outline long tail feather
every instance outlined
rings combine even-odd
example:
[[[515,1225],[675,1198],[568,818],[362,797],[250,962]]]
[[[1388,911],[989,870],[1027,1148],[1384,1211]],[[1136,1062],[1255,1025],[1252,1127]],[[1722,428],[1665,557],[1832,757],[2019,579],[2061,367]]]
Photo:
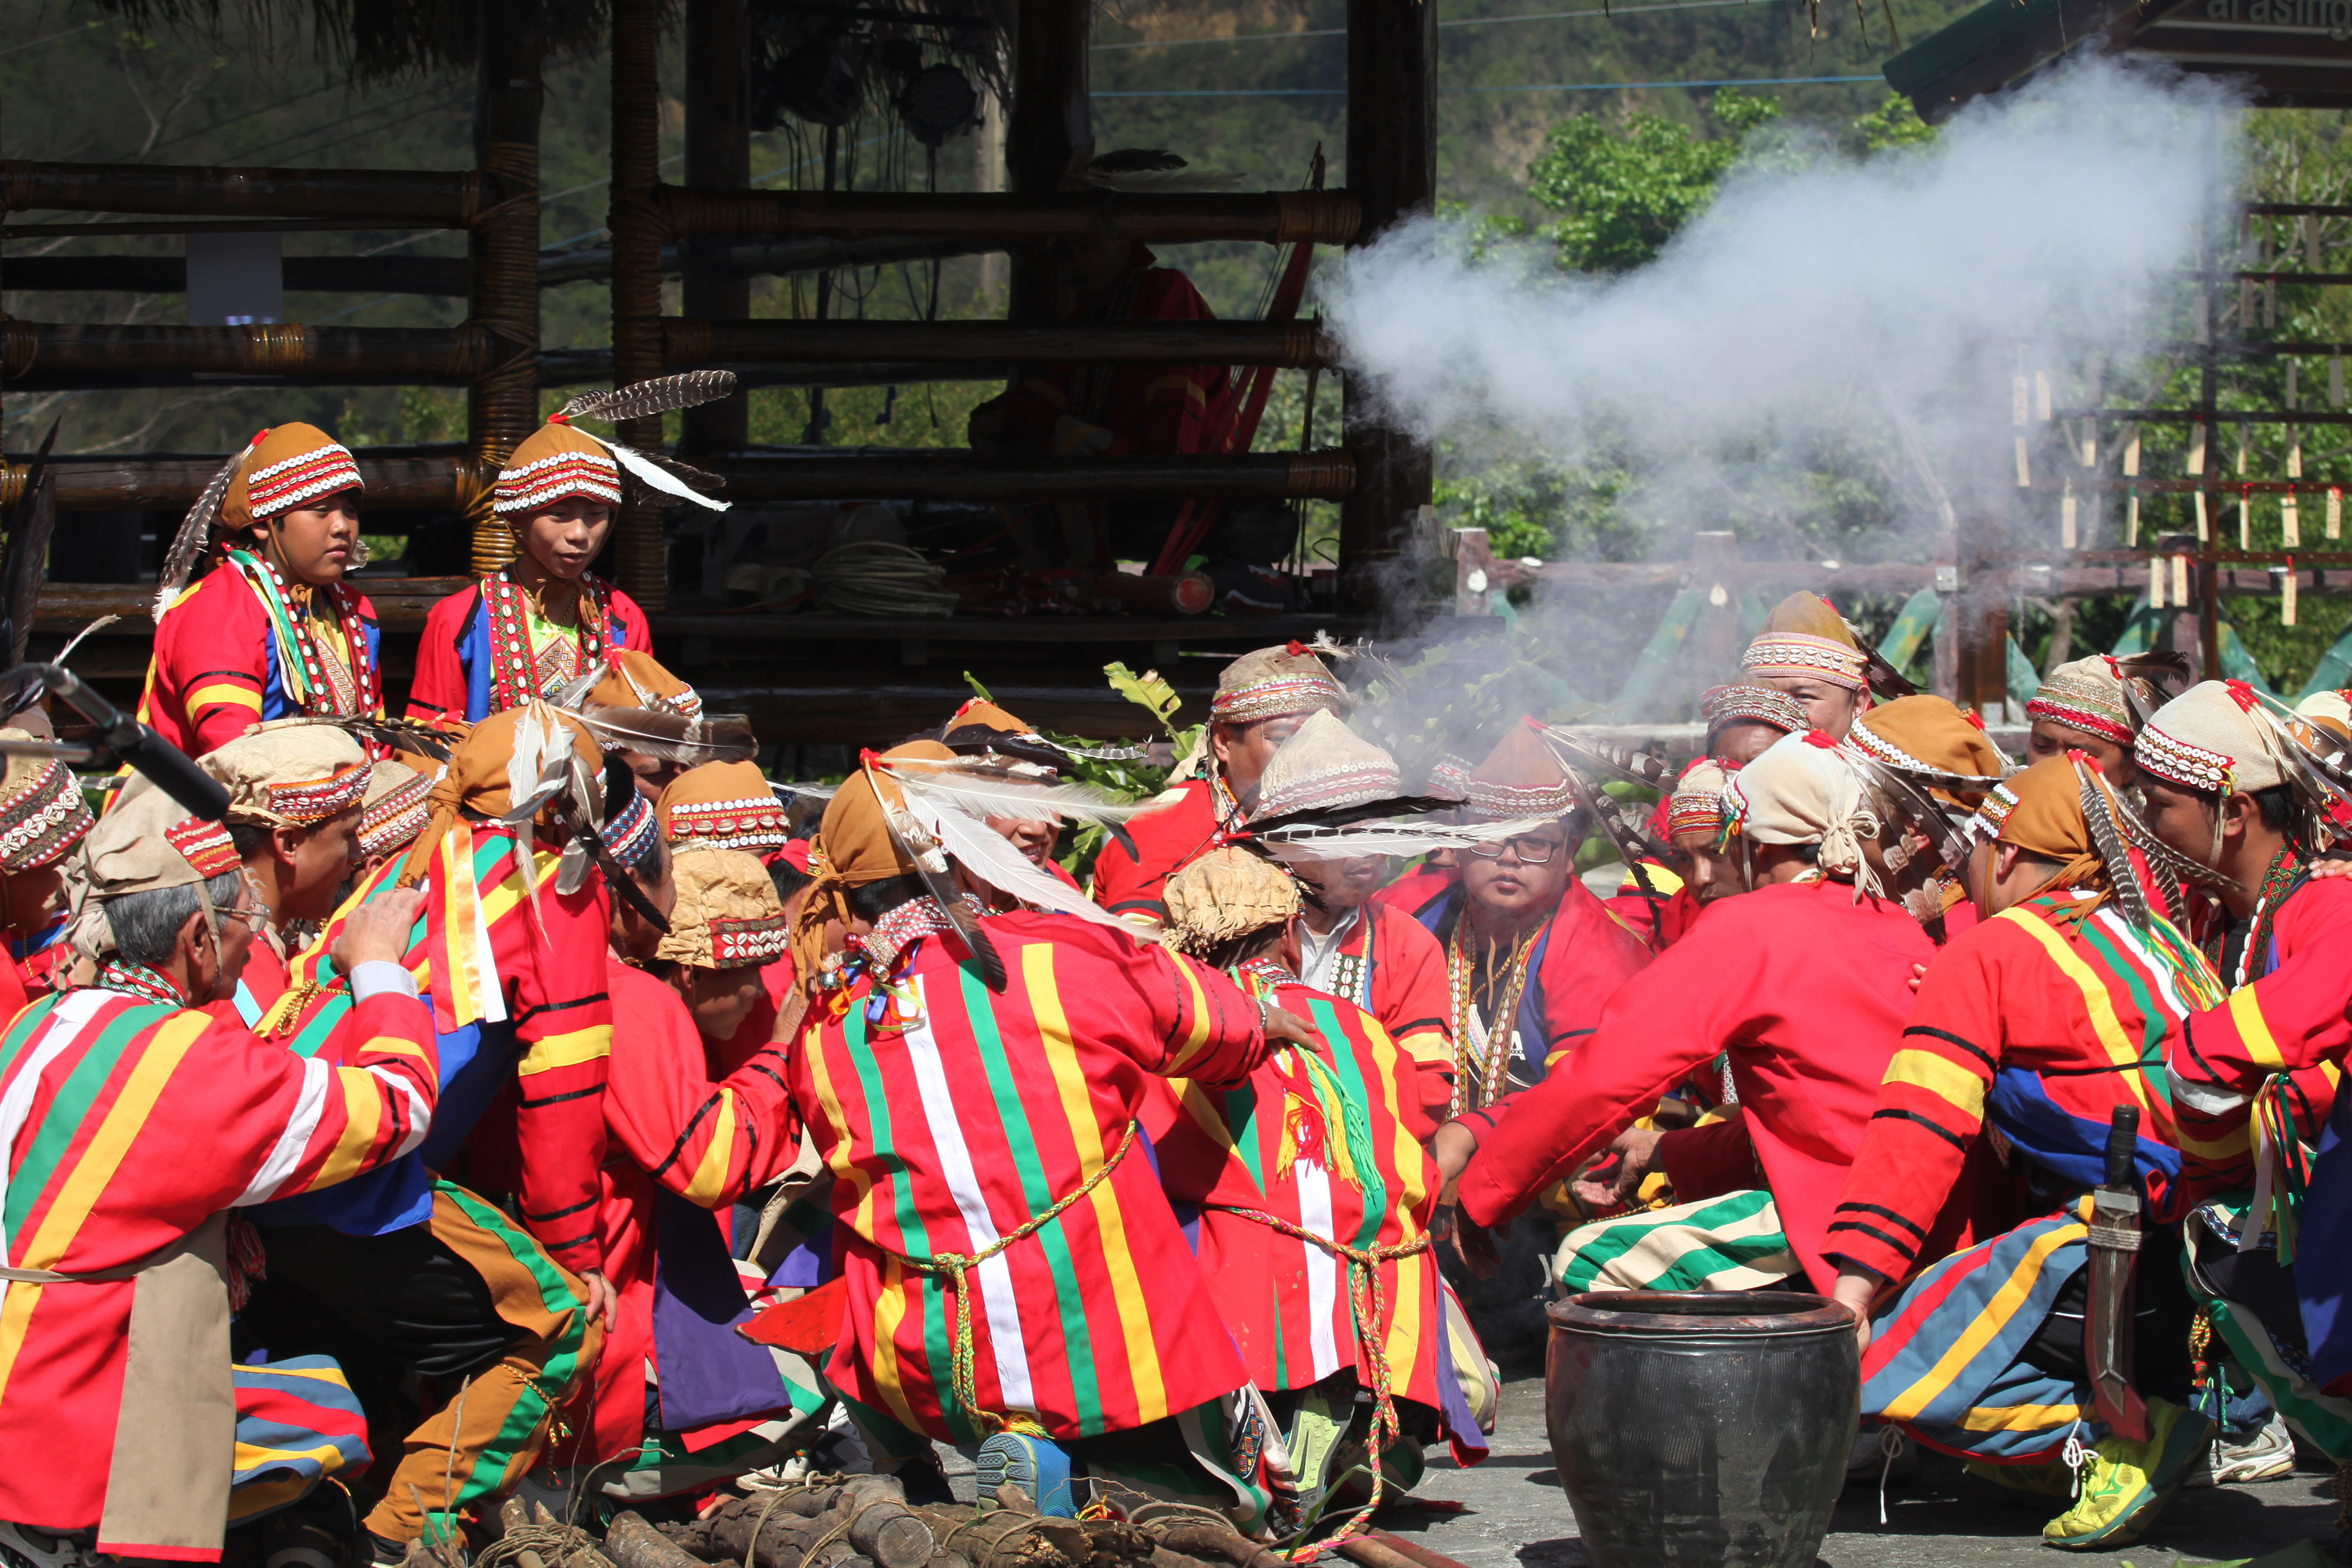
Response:
[[[983,816],[1066,817],[1104,825],[1124,822],[1148,809],[1150,802],[1124,802],[1097,786],[1056,780],[1043,768],[999,757],[945,759],[879,758],[875,765],[908,791],[957,802]]]
[[[1003,993],[1009,978],[1006,967],[950,876],[950,862],[943,848],[908,808],[884,800],[884,821],[900,853],[914,865],[917,873],[978,966],[984,984],[993,992]]]
[[[655,378],[612,390],[584,392],[571,399],[556,415],[566,420],[593,418],[616,422],[656,415],[697,405],[731,394],[737,381],[732,371],[703,370]]]
[[[655,501],[656,505],[686,501],[717,511],[728,511],[732,504],[708,497],[673,476],[659,463],[622,442],[603,442],[623,469],[647,489],[676,499],[670,502]]]
[[[299,721],[339,728],[359,739],[388,749],[414,753],[438,762],[447,762],[462,737],[414,719],[316,714],[301,716]]]
[[[633,752],[657,757],[690,767],[709,762],[750,760],[757,755],[758,742],[747,716],[740,714],[685,715],[642,707],[598,707],[583,710],[579,716],[604,749]]]
[[[158,622],[186,583],[210,538],[226,495],[240,466],[267,431],[253,439],[218,471],[183,519],[166,552],[158,579],[158,590],[152,604],[152,616]]]
[[[1963,872],[1973,846],[1964,828],[1954,822],[1937,803],[1899,769],[1858,748],[1850,748],[1849,755],[1896,815],[1924,833],[1948,871]]]
[[[2078,779],[2080,806],[2094,843],[2107,873],[2113,897],[2127,921],[2136,928],[2144,931],[2152,927],[2153,915],[2125,843],[2117,827],[2108,791],[2091,768],[2078,758],[2073,764]]]
[[[1253,834],[1279,858],[1288,861],[1353,858],[1372,855],[1412,856],[1444,850],[1465,850],[1538,830],[1553,818],[1532,818],[1494,822],[1448,824],[1420,821],[1409,822],[1370,821],[1340,826],[1304,825],[1278,828]]]
[[[946,852],[971,874],[1026,904],[1067,915],[1132,934],[1136,927],[1032,863],[1004,838],[983,822],[952,808],[927,814],[927,820]]]
[[[1664,759],[1648,753],[1620,747],[1601,739],[1559,726],[1541,726],[1538,731],[1557,758],[1567,752],[1625,781],[1649,788],[1672,790],[1675,770]]]
[[[63,666],[83,641],[98,632],[120,621],[123,617],[115,613],[108,613],[94,620],[73,635],[49,662]]]

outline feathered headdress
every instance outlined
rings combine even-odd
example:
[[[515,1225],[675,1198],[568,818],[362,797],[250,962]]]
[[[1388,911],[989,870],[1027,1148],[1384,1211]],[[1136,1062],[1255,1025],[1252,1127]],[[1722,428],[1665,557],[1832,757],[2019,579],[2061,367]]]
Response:
[[[574,397],[515,449],[502,467],[496,485],[494,508],[501,514],[520,515],[570,494],[616,504],[623,499],[622,475],[635,482],[628,498],[659,507],[692,502],[717,511],[730,506],[701,492],[721,486],[721,479],[656,453],[646,453],[576,427],[580,419],[621,421],[656,416],[730,395],[736,384],[731,371],[696,371],[661,377],[607,391],[590,392]]]

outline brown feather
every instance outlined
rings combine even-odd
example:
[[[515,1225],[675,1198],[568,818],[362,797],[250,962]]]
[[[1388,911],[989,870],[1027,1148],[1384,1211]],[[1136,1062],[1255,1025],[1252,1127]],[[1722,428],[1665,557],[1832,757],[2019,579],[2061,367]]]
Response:
[[[740,714],[682,715],[651,708],[606,706],[588,708],[579,715],[601,747],[657,757],[689,767],[713,761],[746,761],[757,757],[758,739],[746,716]]]
[[[653,416],[709,402],[731,394],[737,381],[732,371],[708,370],[683,372],[636,382],[612,390],[584,392],[569,401],[556,417],[567,419],[593,418],[617,422]]]

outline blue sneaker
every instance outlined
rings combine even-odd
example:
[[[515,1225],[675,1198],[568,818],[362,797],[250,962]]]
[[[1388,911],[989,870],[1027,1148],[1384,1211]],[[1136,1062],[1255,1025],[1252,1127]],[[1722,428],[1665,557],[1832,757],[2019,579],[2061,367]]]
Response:
[[[1073,1497],[1071,1463],[1068,1455],[1048,1437],[1000,1431],[982,1441],[976,1460],[977,1494],[983,1508],[993,1504],[998,1488],[1008,1483],[1021,1488],[1029,1494],[1038,1513],[1048,1517],[1076,1518],[1076,1508]]]

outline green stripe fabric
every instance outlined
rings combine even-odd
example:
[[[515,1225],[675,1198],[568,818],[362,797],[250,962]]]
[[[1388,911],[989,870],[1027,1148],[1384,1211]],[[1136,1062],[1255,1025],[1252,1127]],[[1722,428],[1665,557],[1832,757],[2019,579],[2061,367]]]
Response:
[[[112,1102],[108,1090],[126,1066],[132,1043],[181,1010],[160,1003],[129,1007],[100,1030],[84,1030],[78,1043],[79,1058],[58,1086],[29,1142],[18,1140],[23,1155],[6,1179],[5,1224],[9,1238],[24,1238],[28,1216],[59,1176],[61,1164],[77,1138],[94,1119],[100,1101]]]
[[[1025,1106],[1022,1103],[983,981],[967,967],[958,970],[958,979],[967,1017],[987,1075],[992,1096],[1021,1178],[1024,1197],[1029,1215],[1043,1214],[1060,1197],[1049,1189]],[[1107,1430],[1085,1302],[1065,1228],[1057,1223],[1041,1228],[1035,1234],[1055,1281],[1060,1322],[1081,1434],[1094,1437]]]
[[[1364,1112],[1369,1123],[1371,1100],[1356,1056],[1339,1023],[1333,1003],[1318,998],[1309,1004],[1314,1023],[1328,1047],[1329,1062],[1335,1076]],[[1360,1249],[1375,1245],[1388,1206],[1386,1180],[1376,1163],[1358,1172],[1363,1196],[1362,1218],[1351,1246]],[[1326,1136],[1345,1139],[1345,1127],[1328,1130]]]
[[[1756,1226],[1773,1201],[1768,1190],[1755,1189],[1664,1210],[1628,1216],[1581,1228],[1564,1240],[1557,1273],[1563,1290],[1573,1292],[1596,1289],[1603,1272],[1661,1232],[1687,1231],[1698,1236]],[[1717,1277],[1731,1270],[1747,1269],[1790,1253],[1785,1233],[1776,1227],[1738,1236],[1710,1235],[1707,1240],[1683,1252],[1661,1270],[1638,1281],[1617,1281],[1612,1287],[1664,1290],[1707,1290]]]

